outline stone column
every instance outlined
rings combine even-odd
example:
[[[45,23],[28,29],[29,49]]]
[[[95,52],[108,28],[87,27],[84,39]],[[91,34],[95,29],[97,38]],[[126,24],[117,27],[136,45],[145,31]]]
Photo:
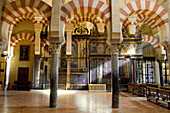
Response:
[[[78,41],[78,68],[81,68],[81,61],[80,56],[81,58],[81,41]]]
[[[130,64],[131,62],[130,69],[129,82],[129,83],[133,83],[133,67],[134,63],[132,59],[129,60],[131,60]]]
[[[169,80],[167,81],[170,81],[170,47],[166,49],[168,50],[166,51],[167,53],[168,62],[169,68]]]
[[[39,22],[42,20],[42,16],[38,15],[37,15],[33,18],[38,22],[34,24],[35,36],[35,55],[40,55],[41,45],[41,37],[40,36],[42,28],[42,24]]]
[[[66,50],[66,54],[69,58],[72,54],[72,32],[74,28],[74,25],[70,23],[68,24],[67,24],[65,29],[67,34],[67,40],[66,44],[67,42]],[[70,89],[70,73],[71,63],[71,59],[67,59],[67,75],[66,86],[66,90],[69,89]]]
[[[1,72],[1,52],[3,48],[3,45],[0,44],[0,74]],[[0,84],[0,91],[2,88],[2,84]]]
[[[72,53],[72,31],[70,30],[71,31],[67,31],[67,43],[66,41],[67,45],[66,50],[66,55],[71,55]]]
[[[119,58],[118,60],[119,54],[119,45],[115,44],[110,46],[111,52],[111,56],[112,70],[111,74],[112,78],[112,108],[119,108]]]
[[[3,45],[0,45],[0,71],[1,69],[1,52],[3,48]]]
[[[33,88],[37,89],[40,88],[39,79],[40,81],[40,65],[41,61],[39,57],[35,57],[34,62],[34,79]]]
[[[103,71],[103,60],[101,59],[99,59],[99,83],[102,83]]]
[[[70,73],[71,63],[71,59],[67,59],[67,75],[66,86],[66,90],[70,89]]]
[[[161,57],[159,60],[159,66],[160,78],[160,85],[163,86],[164,86],[164,76],[162,63]]]
[[[159,68],[159,64],[156,60],[155,62],[155,84],[158,84],[160,87],[160,78],[159,74],[160,72]]]
[[[133,60],[133,83],[136,83],[136,60]]]
[[[59,52],[60,46],[57,44],[51,44],[52,48],[52,54],[51,69],[51,79],[50,90],[51,88],[50,97],[50,107],[52,108],[56,108],[57,106],[57,96],[58,82],[58,75],[59,61]]]
[[[35,36],[35,58],[34,62],[35,60],[34,67],[34,80],[33,87],[36,89],[40,88],[39,79],[40,81],[40,57],[39,59],[40,55],[41,51],[40,53],[41,47],[41,36],[40,38],[42,28],[42,24],[39,22],[42,20],[42,16],[37,14],[36,13],[34,19],[38,22],[34,24]]]
[[[6,58],[6,63],[7,61],[6,66],[6,73],[5,77],[4,90],[7,90],[8,89],[9,79],[10,65],[12,57],[10,56]]]

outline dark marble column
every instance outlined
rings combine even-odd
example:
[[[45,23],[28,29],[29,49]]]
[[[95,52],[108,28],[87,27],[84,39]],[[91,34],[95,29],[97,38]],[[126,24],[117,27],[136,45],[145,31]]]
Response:
[[[51,80],[50,84],[51,82],[50,87],[50,107],[52,108],[56,108],[57,106],[57,96],[58,82],[58,75],[59,61],[59,51],[60,47],[56,44],[52,44],[52,53],[51,68]]]
[[[111,47],[110,45],[111,52],[112,50],[111,55],[112,70],[111,74],[112,76],[112,108],[119,108],[119,58],[118,60],[119,52],[118,54],[119,46],[117,45],[112,45]]]
[[[159,62],[159,66],[160,74],[160,85],[163,86],[164,86],[164,75],[163,71],[162,60],[160,58]]]
[[[129,79],[129,83],[133,83],[133,65],[134,63],[132,59],[131,58],[130,66],[130,70]]]
[[[40,88],[40,83],[39,85],[40,77],[40,65],[41,61],[40,58],[35,56],[34,63],[34,79],[33,88],[37,89]]]

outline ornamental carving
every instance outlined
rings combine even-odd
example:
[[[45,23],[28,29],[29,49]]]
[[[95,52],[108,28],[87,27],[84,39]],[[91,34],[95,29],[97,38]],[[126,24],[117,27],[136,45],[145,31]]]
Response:
[[[120,46],[119,44],[113,44],[115,45],[110,45],[110,50],[111,54],[119,54],[119,50]]]
[[[110,50],[111,54],[119,54],[125,51],[127,48],[125,44],[114,44],[110,45]]]
[[[51,53],[54,54],[59,54],[59,53],[61,46],[62,45],[56,44],[51,44]]]

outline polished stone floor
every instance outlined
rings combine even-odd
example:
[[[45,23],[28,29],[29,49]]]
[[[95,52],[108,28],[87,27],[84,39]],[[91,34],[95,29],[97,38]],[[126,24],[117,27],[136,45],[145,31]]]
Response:
[[[78,91],[68,90],[70,91],[60,90],[58,92],[58,107],[57,109],[51,108],[48,107],[49,103],[49,90],[37,91],[32,90],[34,91],[27,92],[29,91],[9,91],[3,92],[5,91],[0,91],[0,113],[170,113],[170,110],[161,106],[155,104],[151,102],[146,101],[146,97],[139,97],[129,94],[131,93],[127,93],[121,92],[120,95],[120,109],[112,109],[111,106],[111,93],[109,92],[94,92],[82,91]]]

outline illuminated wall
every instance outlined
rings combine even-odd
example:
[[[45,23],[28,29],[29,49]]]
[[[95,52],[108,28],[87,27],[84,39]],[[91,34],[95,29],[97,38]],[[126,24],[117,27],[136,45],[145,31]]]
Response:
[[[14,55],[12,59],[11,60],[10,70],[9,81],[9,89],[11,89],[14,82],[15,81],[17,81],[18,73],[18,67],[29,67],[29,74],[28,81],[31,81],[32,83],[33,77],[33,72],[34,56],[34,47],[32,43],[33,42],[27,41],[22,41],[18,43],[17,42],[17,46],[16,44],[14,50]],[[20,61],[20,45],[28,45],[30,46],[29,51],[29,60],[27,61]]]

